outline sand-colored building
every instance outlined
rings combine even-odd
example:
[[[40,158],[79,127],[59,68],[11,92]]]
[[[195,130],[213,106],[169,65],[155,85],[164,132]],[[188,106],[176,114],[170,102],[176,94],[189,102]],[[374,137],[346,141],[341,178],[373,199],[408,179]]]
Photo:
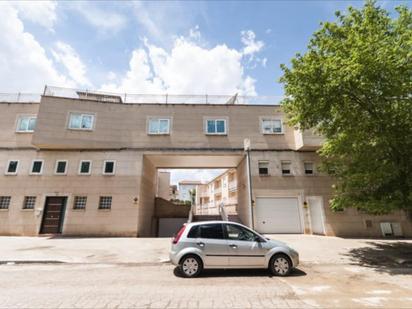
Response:
[[[196,214],[206,214],[210,215],[219,213],[218,208],[220,204],[224,207],[227,214],[237,214],[237,180],[236,169],[232,168],[217,176],[208,182],[197,186],[196,189]]]
[[[317,171],[319,158],[316,152],[322,142],[321,138],[309,132],[302,132],[286,125],[284,115],[279,105],[259,104],[259,98],[254,98],[255,104],[240,104],[229,100],[228,104],[214,103],[212,96],[207,97],[207,102],[188,102],[187,97],[170,97],[159,103],[157,97],[121,96],[76,91],[68,89],[61,91],[48,87],[40,101],[4,98],[0,104],[0,235],[36,235],[44,233],[60,233],[67,235],[155,236],[160,216],[155,204],[159,169],[184,168],[222,168],[236,170],[237,196],[236,213],[242,222],[264,233],[312,233],[343,236],[382,236],[382,226],[389,233],[412,236],[411,220],[402,211],[383,216],[373,216],[351,209],[335,213],[329,209],[333,179]],[[250,155],[248,160],[244,147],[244,139],[250,139]],[[168,212],[168,217],[173,217],[173,212]]]

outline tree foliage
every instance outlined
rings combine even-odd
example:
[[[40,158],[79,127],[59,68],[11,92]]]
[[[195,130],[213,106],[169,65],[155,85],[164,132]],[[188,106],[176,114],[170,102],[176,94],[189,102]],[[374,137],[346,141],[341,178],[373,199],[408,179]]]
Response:
[[[391,18],[388,12],[381,8],[373,1],[367,1],[361,9],[349,7],[345,15],[336,11],[336,21],[323,23],[318,31],[314,33],[304,54],[298,54],[292,59],[290,68],[282,64],[283,74],[281,80],[284,84],[287,97],[282,104],[288,114],[290,123],[303,129],[314,128],[327,139],[319,152],[323,160],[322,169],[335,176],[336,182],[334,196],[331,205],[333,209],[341,209],[347,207],[355,207],[371,213],[386,213],[394,209],[412,209],[412,11],[403,6],[396,8],[396,17]]]

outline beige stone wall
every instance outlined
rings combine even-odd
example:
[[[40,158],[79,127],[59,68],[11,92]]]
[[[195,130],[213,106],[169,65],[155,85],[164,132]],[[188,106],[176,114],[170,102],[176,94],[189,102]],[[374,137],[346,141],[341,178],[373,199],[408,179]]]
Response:
[[[33,147],[31,142],[33,133],[16,133],[17,124],[19,116],[30,116],[38,114],[39,104],[37,103],[16,103],[14,104],[0,103],[0,148],[30,147],[31,148]]]
[[[162,171],[158,172],[157,189],[156,195],[164,199],[169,200],[171,199],[170,184],[170,180],[171,172]]]
[[[148,237],[156,234],[157,231],[155,230],[156,226],[154,217],[155,203],[156,181],[156,174],[157,170],[150,160],[143,156],[141,174],[140,191],[138,221],[138,237]]]
[[[311,233],[310,224],[310,213],[308,208],[304,207],[304,203],[309,196],[318,196],[322,197],[325,217],[325,227],[326,235],[335,236],[360,237],[381,237],[380,222],[394,222],[401,223],[404,235],[410,237],[412,236],[412,223],[403,212],[396,212],[392,214],[380,216],[367,215],[360,212],[355,209],[348,209],[342,212],[334,212],[330,209],[329,200],[331,200],[333,179],[326,175],[315,171],[315,175],[304,175],[303,161],[314,162],[315,167],[320,164],[319,158],[315,152],[296,152],[292,151],[266,152],[252,151],[251,160],[252,181],[253,189],[253,200],[260,196],[264,197],[273,196],[273,197],[290,196],[297,197],[304,226],[305,233]],[[285,160],[291,161],[292,165],[292,172],[293,176],[282,176],[280,161]],[[258,167],[259,160],[265,160],[269,161],[269,176],[259,176]],[[372,220],[372,227],[367,228],[365,224],[365,220]]]
[[[238,193],[237,195],[238,199],[237,212],[240,219],[242,223],[246,225],[251,227],[252,225],[250,218],[250,206],[249,199],[248,180],[247,161],[246,156],[240,163],[237,167],[237,175]]]
[[[51,97],[42,97],[37,127],[33,140],[34,145],[44,148],[96,148],[100,149],[130,147],[145,148],[224,148],[238,148],[243,149],[244,138],[249,137],[253,142],[253,148],[266,149],[274,148],[294,149],[294,130],[284,125],[285,134],[265,135],[261,133],[260,120],[261,116],[274,116],[282,119],[285,117],[277,106],[216,105],[190,105],[186,104],[176,105],[154,104],[121,104],[101,103],[94,101],[67,99]],[[67,129],[69,112],[86,112],[95,114],[95,131],[76,131]],[[155,136],[147,134],[148,118],[157,116],[171,118],[171,134]],[[228,134],[223,136],[206,135],[204,131],[204,122],[206,117],[222,117],[228,120]]]
[[[141,154],[133,151],[113,151],[107,152],[70,151],[2,150],[0,154],[0,195],[11,196],[11,204],[9,210],[0,210],[0,235],[35,235],[39,232],[46,196],[68,196],[63,227],[63,235],[96,235],[135,236],[137,232],[137,214],[139,206],[133,199],[139,195],[139,176],[141,169]],[[116,174],[112,176],[102,176],[103,160],[112,159],[116,160]],[[17,176],[6,176],[4,173],[8,159],[19,159],[19,169]],[[92,160],[92,175],[82,176],[78,175],[79,160]],[[29,175],[32,159],[44,159],[43,175]],[[55,160],[68,160],[68,170],[67,175],[54,175]],[[113,196],[112,210],[98,210],[99,196]],[[86,210],[73,210],[73,200],[76,195],[87,196]],[[24,196],[37,196],[35,210],[22,210]]]

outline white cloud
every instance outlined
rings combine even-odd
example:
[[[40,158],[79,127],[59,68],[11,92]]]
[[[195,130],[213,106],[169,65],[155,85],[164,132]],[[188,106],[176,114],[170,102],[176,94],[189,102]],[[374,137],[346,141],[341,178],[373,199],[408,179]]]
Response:
[[[63,42],[59,41],[55,43],[55,48],[51,51],[56,61],[62,64],[67,70],[69,75],[78,85],[91,86],[90,82],[86,76],[86,68],[76,51],[69,45]]]
[[[9,2],[14,8],[18,10],[18,13],[21,18],[38,24],[52,31],[57,18],[56,14],[56,10],[57,2],[53,1],[12,1],[14,2]]]
[[[179,181],[185,180],[189,180],[200,181],[204,183],[211,181],[212,179],[225,172],[228,169],[173,169],[169,170],[166,170],[171,172],[171,184],[178,184]]]
[[[21,91],[32,91],[37,93],[41,91],[45,84],[51,84],[59,86],[73,86],[74,82],[71,81],[57,71],[52,61],[48,58],[44,49],[31,34],[25,31],[24,26],[18,15],[18,11],[14,6],[7,3],[1,3],[0,13],[0,86],[4,92]]]
[[[134,50],[129,65],[129,70],[119,83],[110,83],[102,86],[102,90],[119,92],[146,93],[195,94],[231,94],[238,93],[248,95],[255,95],[255,80],[245,74],[242,62],[245,56],[244,52],[231,48],[224,44],[220,44],[209,48],[201,46],[189,39],[181,37],[176,39],[170,51],[144,41],[144,47]],[[199,37],[199,32],[194,36]],[[254,54],[259,51],[255,49]]]
[[[249,55],[253,60],[253,55],[258,52],[264,47],[264,43],[261,41],[256,41],[256,37],[255,33],[251,30],[246,30],[248,31],[242,31],[241,34],[241,39],[242,43],[246,46],[243,49],[243,54],[245,55]]]
[[[123,15],[113,11],[104,10],[95,5],[83,2],[75,2],[70,4],[69,8],[76,10],[89,24],[97,29],[97,31],[105,33],[115,33],[119,31],[125,27],[127,23],[127,18]]]

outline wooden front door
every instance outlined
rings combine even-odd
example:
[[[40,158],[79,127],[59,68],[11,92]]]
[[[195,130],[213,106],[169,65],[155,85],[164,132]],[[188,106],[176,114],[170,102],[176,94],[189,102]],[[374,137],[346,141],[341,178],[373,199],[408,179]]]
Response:
[[[56,234],[61,233],[62,229],[63,222],[66,203],[66,197],[47,197],[44,209],[43,218],[41,227],[40,232],[42,234]]]

